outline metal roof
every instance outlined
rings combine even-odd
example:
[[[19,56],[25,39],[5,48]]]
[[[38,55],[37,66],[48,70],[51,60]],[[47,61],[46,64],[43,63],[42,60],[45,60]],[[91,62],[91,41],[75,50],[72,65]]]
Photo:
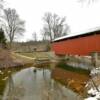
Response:
[[[53,40],[52,42],[54,42],[62,40],[71,38],[79,36],[88,35],[95,32],[100,31],[100,27],[95,27],[97,28],[94,28],[87,30],[83,32],[75,33],[71,33],[65,36],[60,37]]]

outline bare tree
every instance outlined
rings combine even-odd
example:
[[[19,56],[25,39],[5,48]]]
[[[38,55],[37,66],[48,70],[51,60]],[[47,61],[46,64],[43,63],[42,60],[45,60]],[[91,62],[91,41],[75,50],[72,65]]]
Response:
[[[4,6],[4,1],[2,0],[0,0],[0,27],[1,27],[3,22],[2,21],[2,13]]]
[[[4,9],[4,14],[3,18],[4,18],[7,24],[6,23],[5,29],[6,27],[6,32],[8,36],[10,43],[10,47],[12,43],[16,35],[17,36],[21,36],[24,31],[25,31],[24,26],[25,22],[19,18],[19,16],[16,11],[15,9],[7,8],[9,9]]]
[[[50,35],[46,33],[48,33],[48,32],[44,26],[43,29],[41,31],[42,40],[45,41],[50,40]],[[52,37],[51,36],[51,38],[52,38]]]
[[[78,0],[78,2],[82,3],[87,2],[85,3],[90,4],[96,2],[98,0]]]
[[[53,21],[52,30],[54,34],[54,38],[59,37],[66,35],[69,31],[69,26],[64,22],[66,22],[66,18],[65,17],[61,18],[57,15],[55,13],[53,16],[53,20],[52,23]]]
[[[48,12],[49,13],[45,13],[44,18],[43,16],[44,24],[43,30],[45,34],[43,35],[47,35],[50,39],[51,41],[56,38],[59,37],[66,35],[69,30],[69,27],[67,23],[66,25],[66,18],[64,17],[60,18],[62,17],[60,17],[56,14],[52,14]]]
[[[0,0],[0,9],[4,9],[3,8],[4,1],[2,0]]]
[[[32,35],[34,42],[37,42],[37,35],[35,31]]]
[[[43,16],[43,21],[44,19],[45,24],[43,28],[43,30],[45,34],[43,35],[46,35],[50,37],[50,41],[51,40],[53,39],[52,28],[52,14],[50,13],[45,13],[44,18]]]

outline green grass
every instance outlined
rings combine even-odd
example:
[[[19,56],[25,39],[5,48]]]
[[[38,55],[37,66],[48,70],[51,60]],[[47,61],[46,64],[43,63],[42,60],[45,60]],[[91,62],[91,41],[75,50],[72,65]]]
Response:
[[[90,71],[88,70],[77,67],[73,67],[66,64],[64,60],[63,60],[57,64],[57,67],[70,71],[79,73],[80,74],[84,74],[89,75]]]

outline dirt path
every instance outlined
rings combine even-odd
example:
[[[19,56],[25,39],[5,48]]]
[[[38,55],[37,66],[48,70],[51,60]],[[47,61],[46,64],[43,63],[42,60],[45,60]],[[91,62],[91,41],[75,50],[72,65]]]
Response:
[[[13,55],[18,56],[24,58],[29,59],[33,60],[31,59],[35,60],[35,58],[26,56],[16,53],[12,53]]]

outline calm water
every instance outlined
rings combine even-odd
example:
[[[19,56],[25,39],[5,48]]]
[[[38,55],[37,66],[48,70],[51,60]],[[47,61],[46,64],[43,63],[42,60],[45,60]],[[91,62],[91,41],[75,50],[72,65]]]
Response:
[[[51,71],[48,69],[37,69],[33,67],[25,69],[24,69],[18,72],[17,73],[12,75],[9,79],[7,83],[6,88],[4,92],[3,100],[83,100],[82,98],[75,93],[68,89],[63,86],[52,79],[51,78]]]

